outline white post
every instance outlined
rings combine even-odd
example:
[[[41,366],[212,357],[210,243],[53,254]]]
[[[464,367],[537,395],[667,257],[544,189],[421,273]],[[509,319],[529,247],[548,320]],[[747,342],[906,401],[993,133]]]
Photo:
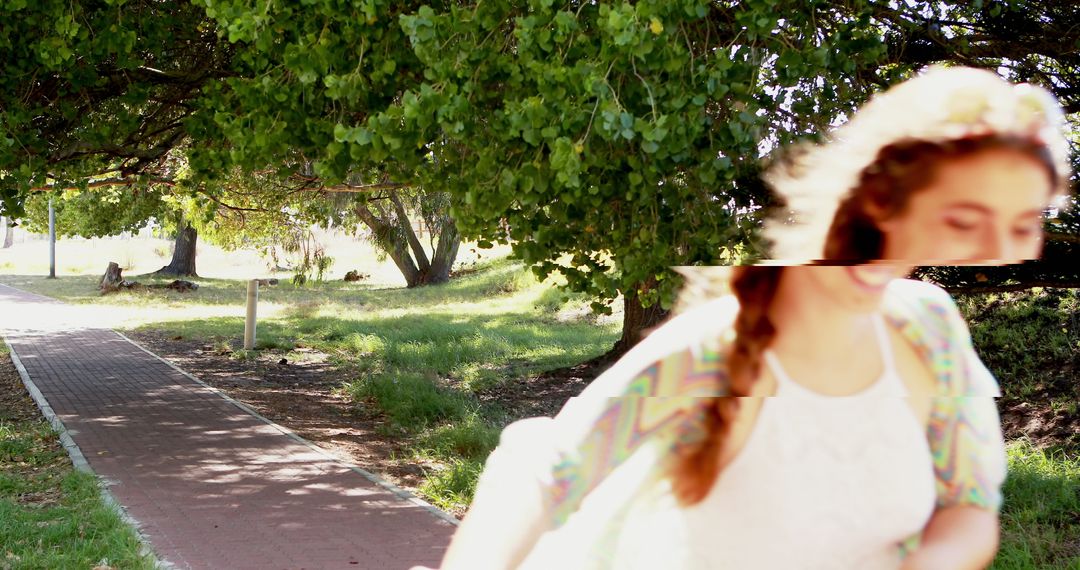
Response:
[[[55,221],[55,212],[52,198],[49,199],[49,229],[50,251],[50,267],[49,278],[56,278],[56,265],[55,248],[56,244]]]
[[[250,350],[254,349],[256,333],[256,310],[258,298],[258,279],[253,279],[249,281],[247,291],[247,309],[245,325],[244,346],[244,350]]]

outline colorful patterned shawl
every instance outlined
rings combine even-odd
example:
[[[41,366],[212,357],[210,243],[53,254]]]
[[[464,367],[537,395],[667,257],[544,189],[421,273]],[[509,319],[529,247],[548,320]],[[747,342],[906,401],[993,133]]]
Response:
[[[558,459],[545,483],[553,527],[559,527],[580,505],[583,499],[613,471],[647,443],[669,450],[667,461],[675,457],[679,447],[702,439],[704,398],[726,395],[725,352],[732,332],[721,331],[690,339],[683,349],[658,357],[636,375],[614,366],[554,419],[572,427],[558,431]],[[1002,500],[1000,489],[1005,473],[1003,438],[993,397],[999,395],[996,381],[975,354],[967,327],[950,297],[939,288],[918,281],[898,280],[889,286],[884,308],[888,323],[895,327],[926,359],[937,380],[938,394],[932,406],[927,434],[935,468],[939,506],[970,505],[998,510]],[[663,477],[670,463],[660,462],[655,466],[655,477]],[[723,308],[730,314],[735,304],[728,302]]]

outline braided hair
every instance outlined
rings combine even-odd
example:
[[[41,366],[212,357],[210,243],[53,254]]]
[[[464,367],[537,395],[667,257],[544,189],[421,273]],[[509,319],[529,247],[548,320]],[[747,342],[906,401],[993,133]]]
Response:
[[[733,268],[731,287],[739,302],[739,312],[734,323],[735,337],[728,360],[730,382],[728,396],[713,398],[705,410],[705,439],[678,458],[671,472],[672,487],[676,498],[681,505],[688,506],[698,503],[707,496],[720,473],[719,456],[723,448],[739,406],[739,398],[749,395],[760,372],[763,353],[775,338],[776,328],[768,316],[779,282],[783,268],[779,266],[742,266]]]

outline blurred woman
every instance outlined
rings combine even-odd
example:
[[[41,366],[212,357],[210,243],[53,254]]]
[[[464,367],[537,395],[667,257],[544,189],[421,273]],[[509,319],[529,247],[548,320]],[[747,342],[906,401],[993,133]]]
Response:
[[[903,279],[914,264],[1012,262],[1039,254],[1041,213],[1062,190],[1068,175],[1056,104],[1037,88],[1011,85],[984,71],[938,68],[875,99],[829,145],[809,150],[772,171],[771,181],[788,202],[787,216],[769,226],[779,259],[789,262],[874,262],[857,265],[736,267],[712,281],[692,277],[683,298],[704,297],[654,332],[568,404],[557,417],[524,420],[507,427],[480,480],[475,499],[446,556],[443,568],[982,568],[990,563],[997,549],[1001,487],[1005,474],[1004,445],[993,397],[999,395],[997,383],[975,354],[964,322],[947,294],[932,285]],[[732,294],[717,296],[717,283]]]

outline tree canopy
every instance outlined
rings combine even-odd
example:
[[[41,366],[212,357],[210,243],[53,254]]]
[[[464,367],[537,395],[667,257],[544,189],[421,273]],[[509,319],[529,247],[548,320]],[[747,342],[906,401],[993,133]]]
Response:
[[[155,0],[108,0],[97,2],[72,2],[64,0],[11,0],[0,5],[0,122],[0,200],[6,213],[19,214],[23,198],[35,188],[87,184],[89,180],[137,184],[139,176],[152,177],[170,152],[183,143],[188,133],[184,122],[197,110],[192,103],[204,85],[228,75],[232,47],[219,37],[201,8],[188,2],[163,2]]]
[[[272,173],[299,192],[358,193],[351,210],[406,186],[447,198],[456,229],[482,243],[504,241],[541,275],[562,272],[570,286],[603,302],[624,294],[633,333],[651,318],[639,310],[669,298],[676,283],[667,267],[754,259],[760,213],[772,203],[759,178],[763,158],[780,145],[805,136],[819,136],[875,92],[934,62],[957,63],[999,69],[1011,79],[1037,82],[1053,91],[1071,114],[1080,107],[1080,6],[1048,0],[962,3],[794,0],[587,2],[443,2],[230,0],[69,2],[16,0],[0,8],[5,25],[0,33],[0,187],[13,213],[32,188],[77,183],[92,175],[133,183],[160,174],[161,157],[184,144],[193,175],[175,183],[229,205],[228,186],[211,182],[236,170]]]

